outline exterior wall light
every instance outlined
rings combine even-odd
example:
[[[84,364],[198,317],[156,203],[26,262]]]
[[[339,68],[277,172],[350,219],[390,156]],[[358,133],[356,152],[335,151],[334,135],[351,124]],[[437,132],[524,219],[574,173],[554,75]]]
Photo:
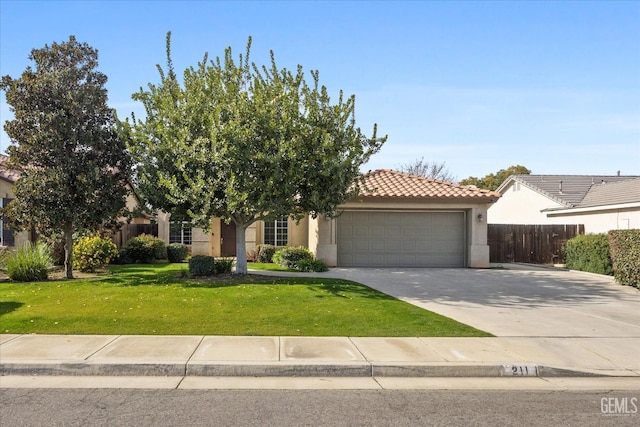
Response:
[[[480,222],[482,222],[484,219],[484,217],[482,213],[479,213],[477,216],[477,220]]]

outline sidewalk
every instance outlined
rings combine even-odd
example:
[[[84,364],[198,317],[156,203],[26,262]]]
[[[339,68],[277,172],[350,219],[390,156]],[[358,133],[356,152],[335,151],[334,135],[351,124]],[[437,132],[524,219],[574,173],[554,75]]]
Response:
[[[95,376],[216,377],[399,377],[413,378],[428,377],[541,377],[583,377],[604,376],[640,378],[640,338],[566,338],[542,337],[448,338],[273,337],[197,336],[114,336],[76,335],[6,335],[0,335],[0,375]]]

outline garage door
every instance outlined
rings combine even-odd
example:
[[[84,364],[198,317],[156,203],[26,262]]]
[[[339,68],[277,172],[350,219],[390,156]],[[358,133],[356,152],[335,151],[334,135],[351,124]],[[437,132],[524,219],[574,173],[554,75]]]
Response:
[[[345,211],[337,220],[338,265],[348,267],[465,267],[465,212],[377,212]]]

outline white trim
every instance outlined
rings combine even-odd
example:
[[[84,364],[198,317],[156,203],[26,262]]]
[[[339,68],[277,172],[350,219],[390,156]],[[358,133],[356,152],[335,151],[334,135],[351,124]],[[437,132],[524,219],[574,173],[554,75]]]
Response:
[[[579,208],[575,208],[556,210],[548,210],[546,209],[539,211],[547,214],[547,217],[551,217],[568,215],[582,213],[586,213],[602,211],[608,211],[626,209],[635,209],[640,208],[640,201],[635,203],[619,204]]]

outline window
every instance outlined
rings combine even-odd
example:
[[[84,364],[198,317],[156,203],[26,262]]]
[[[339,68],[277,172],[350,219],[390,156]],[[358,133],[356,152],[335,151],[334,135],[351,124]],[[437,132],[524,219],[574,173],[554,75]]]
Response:
[[[288,218],[284,217],[275,221],[264,222],[264,244],[270,244],[276,246],[286,246],[288,243]]]
[[[169,243],[181,243],[187,245],[192,245],[192,224],[188,222],[172,221],[170,222]]]

